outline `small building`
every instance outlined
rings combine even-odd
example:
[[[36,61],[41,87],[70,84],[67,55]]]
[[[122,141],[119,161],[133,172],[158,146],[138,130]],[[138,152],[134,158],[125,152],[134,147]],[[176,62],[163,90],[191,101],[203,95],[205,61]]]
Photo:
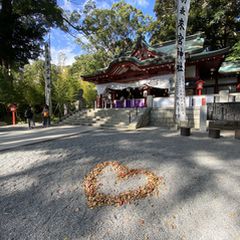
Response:
[[[83,76],[83,80],[95,83],[98,95],[96,102],[96,107],[100,108],[105,107],[125,108],[149,106],[153,99],[158,98],[167,98],[173,94],[174,90],[175,63],[176,51],[176,44],[175,40],[166,42],[159,45],[149,46],[143,38],[139,37],[132,51],[123,53],[113,60],[106,69],[101,69],[92,75]],[[188,36],[186,40],[186,96],[217,94],[220,90],[231,89],[237,91],[237,87],[240,81],[236,71],[236,65],[233,72],[228,72],[224,62],[225,58],[229,51],[229,48],[226,48],[212,51],[204,45],[204,39],[203,34],[199,33],[191,36]]]

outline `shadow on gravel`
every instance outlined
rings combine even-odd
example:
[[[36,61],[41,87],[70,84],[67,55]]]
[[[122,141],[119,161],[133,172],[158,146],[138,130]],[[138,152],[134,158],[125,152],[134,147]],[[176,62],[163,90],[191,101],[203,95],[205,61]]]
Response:
[[[239,189],[240,175],[233,170],[240,167],[238,146],[233,139],[227,139],[215,140],[206,138],[203,142],[204,136],[199,137],[194,136],[187,138],[177,136],[174,132],[170,134],[157,130],[144,132],[128,132],[100,131],[90,133],[17,149],[13,153],[10,151],[0,155],[0,159],[4,158],[4,154],[8,158],[25,154],[25,158],[33,158],[37,160],[32,163],[12,173],[0,176],[0,239],[52,239],[131,239],[143,239],[148,236],[156,240],[161,233],[161,239],[177,239],[185,235],[179,230],[175,229],[176,221],[171,223],[172,216],[178,214],[185,205],[205,200],[206,194],[218,198],[224,197],[227,201],[227,205],[239,206]],[[116,160],[131,167],[149,169],[158,175],[164,177],[165,185],[160,185],[160,195],[152,197],[127,205],[116,208],[110,206],[93,209],[89,209],[86,205],[86,201],[82,186],[83,177],[99,162]],[[240,210],[235,210],[233,220],[234,224],[239,226]],[[221,173],[224,177],[232,179],[229,184],[221,180]],[[12,163],[12,167],[20,165],[17,157]],[[43,155],[45,160],[40,161]],[[30,153],[36,150],[35,154]],[[189,215],[184,217],[194,217]]]

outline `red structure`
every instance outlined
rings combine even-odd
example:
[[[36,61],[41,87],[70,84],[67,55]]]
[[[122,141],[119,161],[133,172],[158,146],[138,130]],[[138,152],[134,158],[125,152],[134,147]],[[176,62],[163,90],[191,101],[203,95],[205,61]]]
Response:
[[[202,95],[203,86],[204,82],[203,80],[200,80],[196,81],[196,83],[197,87],[196,85],[197,95],[200,95],[198,96]]]
[[[17,110],[17,106],[15,104],[11,104],[9,107],[11,112],[12,112],[12,124],[15,125],[16,123],[16,115],[15,115]]]
[[[149,46],[141,36],[137,41],[132,51],[120,55],[111,62],[108,67],[99,71],[92,75],[82,76],[83,80],[95,83],[98,94],[97,107],[103,107],[107,105],[103,103],[108,99],[110,93],[112,106],[121,107],[120,99],[124,98],[124,107],[137,107],[146,106],[148,96],[159,97],[168,97],[174,90],[175,59],[176,51],[175,40],[164,43],[160,45]],[[218,70],[224,60],[226,55],[230,49],[226,48],[213,51],[207,51],[204,47],[204,39],[201,33],[196,35],[188,36],[186,42],[186,80],[186,95],[193,95],[212,94],[216,92],[221,86],[218,81]]]

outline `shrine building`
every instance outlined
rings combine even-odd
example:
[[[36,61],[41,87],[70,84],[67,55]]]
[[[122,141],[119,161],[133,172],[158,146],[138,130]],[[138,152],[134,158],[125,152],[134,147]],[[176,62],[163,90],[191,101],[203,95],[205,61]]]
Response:
[[[159,45],[149,46],[142,37],[139,37],[136,43],[133,47],[132,51],[123,53],[116,58],[104,69],[98,70],[95,74],[91,75],[82,76],[83,80],[96,84],[97,93],[96,108],[108,107],[115,108],[147,107],[149,104],[149,99],[161,98],[167,98],[173,94],[174,90],[175,61],[176,53],[176,44],[175,40],[166,42]],[[185,46],[186,54],[186,69],[185,76],[186,96],[218,94],[220,90],[240,91],[240,80],[239,75],[240,69],[239,65],[236,66],[232,63],[224,62],[225,58],[229,51],[229,48],[220,49],[212,51],[205,46],[203,34],[200,33],[187,37]]]

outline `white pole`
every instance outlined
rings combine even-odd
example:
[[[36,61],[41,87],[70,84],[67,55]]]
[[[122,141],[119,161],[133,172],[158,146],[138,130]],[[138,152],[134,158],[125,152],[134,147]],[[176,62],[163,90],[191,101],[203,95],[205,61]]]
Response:
[[[177,123],[181,125],[181,123],[186,123],[187,119],[186,113],[185,90],[185,51],[186,33],[188,17],[190,5],[190,0],[178,0],[177,3],[177,19],[176,28],[177,26],[176,49],[177,53],[176,60],[176,68],[175,73],[176,73],[175,96],[175,119]]]
[[[51,61],[50,44],[50,35],[49,38],[48,42],[45,43],[45,104],[49,106],[49,110],[50,116],[52,113],[52,109],[51,92]]]

